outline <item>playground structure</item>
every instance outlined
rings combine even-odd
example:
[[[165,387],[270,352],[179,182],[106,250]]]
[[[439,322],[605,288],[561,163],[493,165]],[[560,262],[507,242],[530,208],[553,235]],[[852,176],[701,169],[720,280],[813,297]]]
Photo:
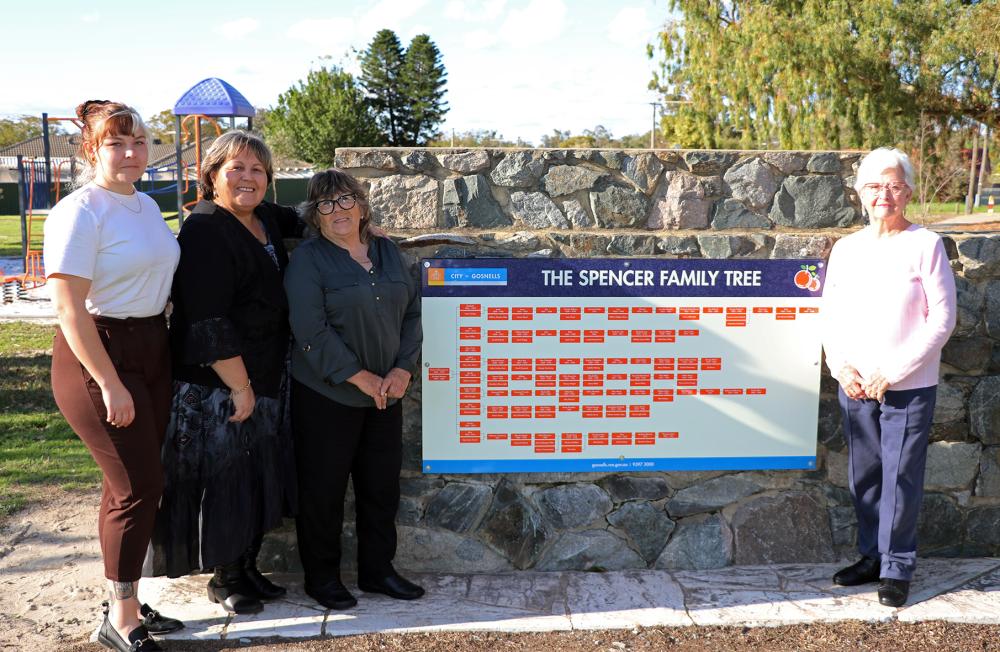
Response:
[[[197,181],[201,171],[202,147],[202,120],[207,121],[214,129],[216,137],[223,133],[218,120],[229,117],[229,128],[236,128],[236,117],[247,118],[247,129],[252,129],[255,108],[240,92],[221,78],[207,78],[197,83],[184,93],[171,111],[176,115],[174,165],[150,167],[143,176],[148,178],[147,185],[140,180],[139,189],[147,194],[176,193],[179,224],[183,222],[185,213],[202,198],[199,188],[194,200],[184,203],[184,195],[189,192],[192,177]],[[17,155],[18,194],[24,271],[20,274],[2,275],[2,300],[6,302],[23,295],[25,289],[44,285],[45,277],[40,243],[36,243],[45,218],[61,197],[64,160],[52,162],[49,127],[50,123],[69,122],[82,130],[82,124],[78,118],[51,117],[42,113],[43,158]],[[172,176],[174,183],[157,189],[153,180],[166,174]],[[194,147],[193,172],[184,160],[184,150]],[[75,176],[75,157],[68,159],[71,177]]]
[[[46,113],[42,113],[43,159],[17,155],[19,208],[22,239],[23,274],[3,276],[4,300],[12,296],[20,296],[24,288],[41,286],[45,283],[41,249],[35,246],[35,226],[42,223],[51,208],[60,199],[62,168],[66,161],[60,161],[53,167],[49,134],[50,123],[69,122],[82,129],[82,123],[75,117],[51,117]],[[74,173],[75,161],[70,158],[70,174]],[[49,192],[54,189],[55,200]]]
[[[207,78],[197,83],[182,95],[173,108],[175,119],[176,166],[178,170],[182,170],[182,137],[191,137],[187,129],[188,122],[193,122],[193,138],[195,145],[195,180],[201,176],[201,146],[202,142],[201,127],[202,119],[208,119],[215,128],[218,135],[222,135],[217,119],[229,117],[230,128],[235,128],[236,117],[245,117],[247,121],[247,130],[252,129],[253,121],[256,111],[252,104],[235,88],[220,78]],[[194,201],[184,204],[179,175],[178,178],[177,193],[178,221],[183,222],[185,209],[195,204],[203,198],[199,187]],[[187,170],[183,170],[186,182],[188,178]]]

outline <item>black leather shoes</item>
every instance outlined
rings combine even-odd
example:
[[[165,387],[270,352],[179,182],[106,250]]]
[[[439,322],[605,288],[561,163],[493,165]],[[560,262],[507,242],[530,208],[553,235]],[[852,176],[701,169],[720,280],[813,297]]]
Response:
[[[880,560],[866,557],[862,557],[858,562],[840,570],[833,577],[833,582],[838,585],[843,586],[855,586],[875,582],[879,579],[880,569]]]
[[[904,605],[908,597],[910,582],[908,581],[889,578],[881,578],[878,590],[878,595],[880,604],[891,607],[900,607]]]
[[[98,642],[106,648],[120,652],[162,652],[163,648],[159,646],[155,640],[150,637],[146,628],[141,625],[128,633],[128,642],[117,632],[110,622],[108,613],[107,602],[104,606],[104,619],[97,635]]]
[[[142,624],[150,634],[163,634],[173,632],[184,628],[184,623],[176,619],[164,616],[144,603],[140,608],[140,613],[142,616]]]
[[[407,580],[394,571],[389,575],[379,579],[365,578],[359,578],[358,585],[360,590],[370,593],[380,593],[396,599],[409,600],[420,598],[425,592],[423,588]]]
[[[348,609],[357,605],[357,600],[347,589],[339,579],[335,579],[320,587],[315,588],[305,585],[305,592],[320,604],[328,609],[341,610]]]
[[[257,596],[256,589],[245,575],[242,558],[235,562],[224,566],[216,567],[214,575],[207,585],[207,593],[210,600],[221,605],[228,613],[241,614],[257,613],[262,610],[263,606]]]

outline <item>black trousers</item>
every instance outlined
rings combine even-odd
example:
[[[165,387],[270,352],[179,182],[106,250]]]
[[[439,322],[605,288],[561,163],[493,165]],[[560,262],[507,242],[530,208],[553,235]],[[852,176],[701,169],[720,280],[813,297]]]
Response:
[[[381,578],[391,571],[396,549],[395,519],[399,502],[399,478],[402,454],[402,408],[400,400],[386,409],[349,407],[335,402],[294,380],[291,395],[292,426],[295,440],[299,488],[299,512],[296,520],[298,544],[307,586],[318,587],[340,577],[341,539],[348,476],[352,478],[355,496],[359,577]]]

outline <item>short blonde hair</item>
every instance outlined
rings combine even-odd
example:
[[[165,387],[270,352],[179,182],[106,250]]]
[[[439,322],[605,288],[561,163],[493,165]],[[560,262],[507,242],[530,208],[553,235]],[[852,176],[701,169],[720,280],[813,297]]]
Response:
[[[369,229],[371,222],[370,208],[364,188],[354,177],[337,168],[330,168],[316,174],[310,179],[307,190],[307,198],[299,207],[299,213],[302,218],[318,235],[321,231],[319,224],[316,202],[324,198],[332,196],[338,192],[354,194],[361,213],[359,228],[359,236],[362,242],[367,242],[369,238]]]
[[[264,166],[267,177],[267,182],[270,186],[273,179],[273,157],[271,152],[260,136],[244,130],[233,130],[225,133],[216,139],[205,154],[201,166],[201,173],[198,180],[203,198],[211,200],[215,198],[214,185],[214,178],[219,169],[228,161],[246,151],[250,151],[260,162]]]
[[[914,169],[908,156],[899,149],[884,147],[873,150],[862,159],[857,172],[854,187],[859,194],[866,183],[877,182],[882,172],[890,168],[899,168],[903,173],[905,182],[912,192],[916,190],[914,176]]]

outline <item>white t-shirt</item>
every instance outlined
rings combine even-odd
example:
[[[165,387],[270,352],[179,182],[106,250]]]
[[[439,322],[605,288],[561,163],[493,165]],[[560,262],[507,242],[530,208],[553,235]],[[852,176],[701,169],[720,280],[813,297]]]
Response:
[[[155,201],[143,193],[120,195],[90,183],[67,196],[54,207],[45,222],[43,251],[45,272],[49,275],[60,273],[90,279],[92,283],[86,302],[87,309],[91,314],[117,318],[153,316],[163,312],[170,293],[173,275],[179,260],[180,250],[175,237],[166,224]]]

